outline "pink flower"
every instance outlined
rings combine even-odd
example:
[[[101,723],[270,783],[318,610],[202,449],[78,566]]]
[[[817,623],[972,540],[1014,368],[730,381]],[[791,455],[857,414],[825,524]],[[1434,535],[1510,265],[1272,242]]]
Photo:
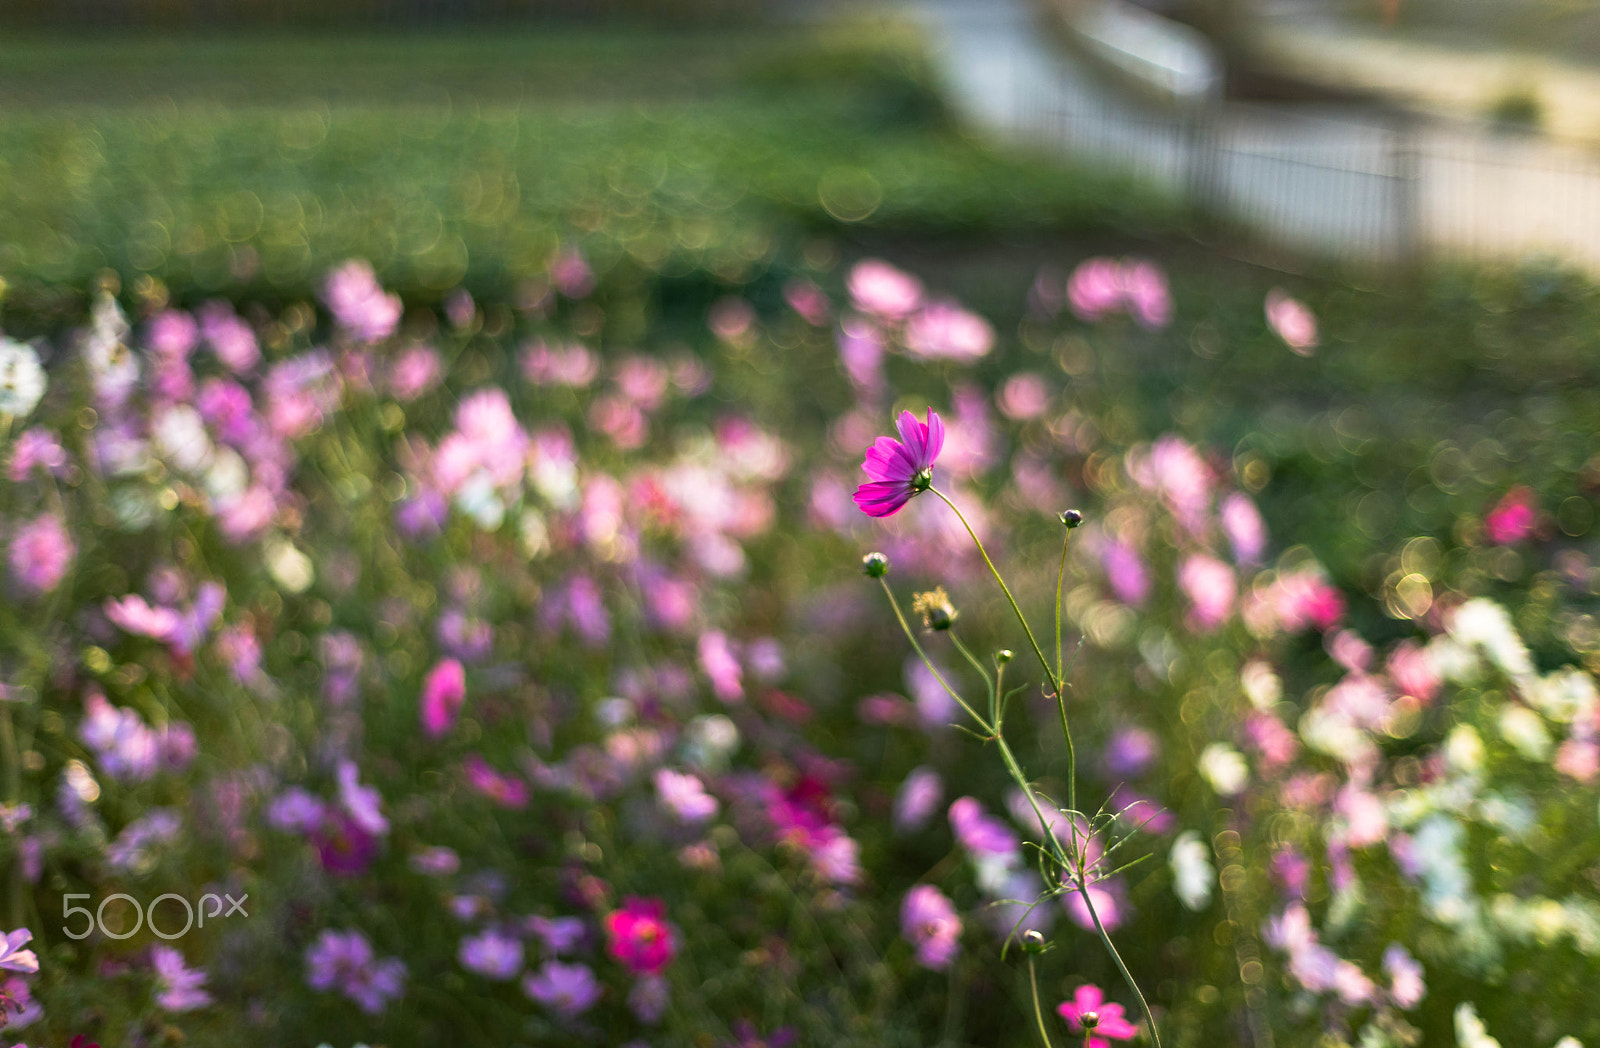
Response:
[[[668,768],[661,768],[656,771],[653,779],[659,802],[680,822],[690,824],[702,822],[715,815],[719,807],[718,801],[707,793],[701,780],[693,774],[676,772]]]
[[[1069,1025],[1074,1036],[1087,1033],[1084,1016],[1091,1013],[1098,1019],[1085,1043],[1085,1048],[1111,1048],[1106,1038],[1125,1040],[1135,1037],[1138,1032],[1137,1026],[1126,1019],[1122,1005],[1105,1000],[1103,992],[1094,984],[1084,984],[1077,988],[1072,1001],[1058,1005],[1057,1012]]]
[[[156,944],[151,950],[151,961],[158,983],[157,1005],[166,1012],[180,1013],[211,1005],[213,998],[203,987],[208,977],[206,971],[188,968],[182,954],[174,948]]]
[[[360,341],[371,343],[380,341],[392,334],[400,320],[402,307],[398,295],[385,295],[370,264],[360,260],[351,260],[329,274],[323,289],[323,297],[337,324]]]
[[[918,964],[936,971],[947,969],[959,951],[962,922],[950,900],[933,885],[920,884],[913,887],[904,898],[901,910],[901,933],[914,947]]]
[[[1496,544],[1512,544],[1522,541],[1534,533],[1536,522],[1535,495],[1531,489],[1519,485],[1511,489],[1489,513],[1485,520],[1485,532],[1490,541]]]
[[[142,596],[132,594],[119,599],[111,599],[106,602],[103,609],[108,618],[127,633],[144,636],[163,641],[171,641],[176,637],[181,627],[180,615],[172,609],[159,606],[152,607]]]
[[[975,360],[989,353],[994,344],[995,332],[987,321],[949,301],[937,301],[929,304],[907,322],[904,335],[905,347],[915,356],[927,359]]]
[[[929,488],[932,480],[931,467],[944,446],[945,430],[942,420],[929,407],[926,423],[920,422],[908,411],[902,412],[897,424],[901,440],[880,436],[867,452],[862,468],[872,480],[859,486],[853,497],[859,508],[870,516],[885,517],[899,511],[912,497]]]
[[[677,952],[676,930],[665,919],[665,903],[657,898],[646,899],[628,895],[624,900],[622,908],[606,915],[603,924],[608,938],[607,949],[609,954],[636,975],[656,975],[665,969]]]
[[[1235,578],[1233,570],[1226,564],[1207,554],[1193,554],[1183,562],[1178,573],[1178,583],[1191,604],[1188,619],[1191,628],[1201,632],[1208,632],[1217,628],[1227,620],[1232,611],[1235,595]]]
[[[1303,303],[1289,296],[1280,288],[1273,288],[1267,294],[1265,300],[1265,315],[1269,328],[1293,351],[1300,356],[1312,356],[1318,344],[1318,331],[1315,317]]]
[[[1078,266],[1067,281],[1067,298],[1072,310],[1079,318],[1092,323],[1098,322],[1119,310],[1126,310],[1139,325],[1148,329],[1164,328],[1171,320],[1172,304],[1166,279],[1158,267],[1146,260],[1132,259],[1116,260],[1100,257],[1087,260]]]
[[[1129,312],[1139,325],[1150,330],[1164,328],[1172,319],[1172,304],[1166,279],[1159,268],[1146,260],[1124,260],[1122,275],[1123,295]]]
[[[448,733],[455,723],[466,697],[464,668],[458,659],[450,658],[442,661],[432,668],[424,679],[421,697],[421,717],[423,728],[430,738],[438,739]]]
[[[1258,509],[1248,496],[1234,491],[1222,499],[1219,508],[1220,523],[1229,540],[1235,561],[1242,566],[1259,564],[1267,542],[1266,526]]]
[[[468,756],[463,763],[463,770],[468,784],[473,790],[507,808],[518,809],[525,807],[530,799],[530,791],[527,783],[520,779],[498,772],[480,756],[474,754]]]
[[[47,512],[19,528],[12,541],[9,553],[10,570],[24,589],[34,594],[42,594],[53,590],[66,573],[77,550],[59,517]]]
[[[849,291],[856,309],[890,320],[899,320],[913,312],[922,301],[923,285],[915,278],[880,260],[868,259],[855,264],[847,281]]]
[[[710,631],[700,637],[698,645],[698,658],[701,666],[711,680],[714,693],[724,704],[743,701],[742,669],[725,634],[720,631]]]

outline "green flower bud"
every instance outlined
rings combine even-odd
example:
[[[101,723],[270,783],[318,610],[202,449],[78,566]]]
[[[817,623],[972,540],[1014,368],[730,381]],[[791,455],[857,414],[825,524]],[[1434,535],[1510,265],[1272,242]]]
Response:
[[[1083,523],[1085,518],[1081,511],[1074,509],[1069,509],[1059,513],[1058,518],[1063,525],[1069,529],[1073,529],[1079,527]]]
[[[889,562],[887,557],[880,552],[873,552],[863,556],[863,571],[870,578],[882,578],[889,572]]]

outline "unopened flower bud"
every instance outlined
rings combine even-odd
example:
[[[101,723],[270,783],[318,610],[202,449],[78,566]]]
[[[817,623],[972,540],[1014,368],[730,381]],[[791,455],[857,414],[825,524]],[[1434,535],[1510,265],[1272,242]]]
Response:
[[[1048,945],[1042,933],[1034,929],[1029,929],[1022,934],[1021,941],[1024,951],[1031,954],[1039,954],[1044,952]]]
[[[958,615],[943,587],[938,587],[933,591],[914,594],[912,605],[913,611],[921,616],[925,630],[942,631],[950,629]]]
[[[1069,509],[1059,513],[1058,518],[1063,525],[1069,529],[1073,529],[1079,527],[1084,521],[1084,516],[1081,511],[1074,509]]]
[[[870,578],[882,578],[889,572],[889,562],[887,557],[880,552],[873,552],[863,556],[863,571]]]
[[[1093,1010],[1081,1012],[1078,1018],[1079,1025],[1086,1031],[1093,1030],[1099,1025],[1100,1017],[1097,1011]]]
[[[994,654],[995,661],[1001,665],[1005,665],[1014,659],[1014,653],[1009,649],[1001,649]]]

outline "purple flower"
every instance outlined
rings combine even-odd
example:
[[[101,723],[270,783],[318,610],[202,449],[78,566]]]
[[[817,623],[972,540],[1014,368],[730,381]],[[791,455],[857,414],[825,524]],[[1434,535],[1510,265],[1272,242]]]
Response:
[[[33,938],[31,931],[26,928],[21,928],[9,933],[0,932],[0,969],[25,973],[35,973],[39,970],[38,959],[34,951],[21,948]]]
[[[923,827],[940,804],[943,793],[942,780],[936,771],[925,765],[912,770],[906,777],[896,794],[893,812],[893,822],[896,832],[902,833],[915,832]]]
[[[448,847],[439,846],[425,848],[413,854],[409,860],[410,869],[421,874],[439,877],[450,876],[460,870],[460,860],[458,854]]]
[[[458,958],[462,966],[489,979],[504,981],[513,978],[523,967],[524,953],[521,941],[499,930],[491,928],[476,936],[468,936],[461,941]]]
[[[406,967],[396,958],[376,959],[367,938],[358,929],[342,932],[329,929],[324,931],[306,953],[308,986],[317,990],[335,990],[354,1000],[363,1011],[375,1015],[381,1013],[390,1001],[402,995]]]
[[[535,915],[527,918],[525,924],[527,930],[538,937],[545,949],[552,954],[559,955],[572,951],[579,945],[585,934],[586,928],[582,919],[577,917],[559,917],[551,918]]]
[[[914,496],[932,485],[931,467],[944,446],[945,430],[942,420],[929,407],[925,423],[920,422],[908,411],[902,412],[897,424],[901,440],[880,436],[867,452],[862,467],[871,480],[857,488],[853,499],[862,511],[873,517],[886,517],[898,511]]]
[[[913,887],[904,898],[901,910],[901,933],[914,947],[918,963],[932,970],[946,970],[959,951],[962,923],[949,899],[933,885],[920,884]]]
[[[1005,824],[986,813],[976,799],[969,796],[959,798],[950,805],[949,819],[958,842],[963,849],[976,855],[1009,856],[1017,854],[1020,847],[1017,838]]]
[[[42,594],[54,589],[66,573],[76,553],[76,548],[61,521],[56,515],[46,512],[19,528],[12,540],[9,556],[11,572],[25,590],[32,594]]]
[[[158,979],[157,1005],[165,1011],[177,1013],[198,1009],[212,1003],[211,995],[202,988],[208,977],[205,971],[188,968],[181,953],[170,946],[156,945],[151,948],[151,962]]]
[[[600,998],[603,989],[589,967],[580,963],[569,964],[551,960],[545,962],[537,971],[526,976],[522,983],[523,990],[530,998],[568,1018],[573,1018],[591,1008]]]
[[[649,1024],[654,1024],[660,1021],[670,1001],[670,988],[665,976],[646,974],[638,977],[627,998],[628,1007],[639,1021]]]
[[[1383,957],[1383,967],[1392,979],[1391,995],[1395,1003],[1404,1010],[1413,1009],[1426,995],[1426,986],[1424,982],[1422,966],[1400,944],[1391,944],[1386,950]]]
[[[375,788],[359,785],[359,769],[353,761],[342,761],[338,769],[340,802],[352,819],[361,829],[374,836],[382,836],[388,832],[388,822],[381,812],[381,797]]]

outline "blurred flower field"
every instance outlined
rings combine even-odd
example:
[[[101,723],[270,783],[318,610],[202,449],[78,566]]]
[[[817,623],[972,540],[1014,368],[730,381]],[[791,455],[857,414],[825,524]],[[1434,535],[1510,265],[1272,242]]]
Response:
[[[1093,930],[1098,917],[1145,993],[1164,1045],[1600,1044],[1592,987],[1600,973],[1600,556],[1593,527],[1600,476],[1600,295],[1559,269],[1444,271],[1395,285],[1266,271],[1177,240],[1177,209],[1117,183],[987,151],[952,129],[901,52],[811,43],[659,99],[373,108],[114,105],[71,99],[8,141],[3,195],[19,230],[1,250],[0,530],[7,600],[0,604],[0,997],[7,1045],[1032,1045],[1154,1042],[1147,1018]],[[1034,624],[1050,623],[1061,568],[1063,701],[1051,696],[1053,633],[1036,659],[984,557]],[[1075,878],[1050,861],[1055,834],[1073,840]]]

